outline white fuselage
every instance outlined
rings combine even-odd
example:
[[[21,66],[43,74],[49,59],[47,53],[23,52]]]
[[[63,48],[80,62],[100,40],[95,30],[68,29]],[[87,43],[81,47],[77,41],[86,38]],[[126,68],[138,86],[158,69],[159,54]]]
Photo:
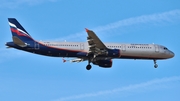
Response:
[[[171,58],[175,55],[174,54],[173,52],[169,50],[165,47],[161,45],[153,44],[135,44],[119,43],[105,43],[106,47],[112,49],[120,49],[121,51],[121,57],[119,58],[136,59],[164,59]],[[87,52],[89,51],[89,47],[87,42],[50,42],[40,41],[40,43],[47,46],[52,47],[68,50],[77,51]]]

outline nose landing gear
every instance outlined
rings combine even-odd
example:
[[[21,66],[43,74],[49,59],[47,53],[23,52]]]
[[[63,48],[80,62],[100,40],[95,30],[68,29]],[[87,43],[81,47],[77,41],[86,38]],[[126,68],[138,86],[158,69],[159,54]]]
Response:
[[[154,68],[157,68],[158,66],[156,60],[152,60],[154,61]]]

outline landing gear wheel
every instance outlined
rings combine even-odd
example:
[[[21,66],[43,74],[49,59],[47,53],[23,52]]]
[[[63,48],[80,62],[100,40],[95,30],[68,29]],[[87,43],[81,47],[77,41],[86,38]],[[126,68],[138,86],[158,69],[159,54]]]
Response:
[[[156,64],[153,66],[156,68],[159,66]]]
[[[89,70],[93,67],[91,65],[87,65],[86,68],[88,70]]]
[[[158,66],[156,60],[152,60],[154,61],[154,67],[157,68]]]

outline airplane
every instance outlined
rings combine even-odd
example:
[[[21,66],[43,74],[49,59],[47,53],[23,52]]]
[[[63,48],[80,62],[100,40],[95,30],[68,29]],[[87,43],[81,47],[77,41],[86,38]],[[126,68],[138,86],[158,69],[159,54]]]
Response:
[[[45,41],[38,41],[33,39],[30,35],[15,18],[8,18],[8,20],[12,34],[12,40],[14,41],[8,42],[5,44],[8,48],[13,48],[29,52],[36,54],[54,57],[65,57],[76,58],[72,60],[69,61],[74,62],[79,62],[88,61],[88,63],[86,67],[87,70],[90,70],[92,68],[91,63],[100,67],[107,68],[111,68],[112,66],[112,59],[136,59],[153,60],[154,64],[154,67],[157,68],[158,66],[156,60],[159,60],[173,58],[175,54],[165,46],[156,44],[144,44],[124,43],[103,43],[93,31],[86,28],[87,36],[87,42],[65,42]],[[65,58],[64,60],[63,58],[63,62],[66,62]]]

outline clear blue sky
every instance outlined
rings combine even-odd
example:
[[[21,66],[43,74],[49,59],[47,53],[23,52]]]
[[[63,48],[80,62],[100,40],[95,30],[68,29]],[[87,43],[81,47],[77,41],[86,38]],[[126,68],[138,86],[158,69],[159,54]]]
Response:
[[[0,78],[0,101],[180,101],[180,67],[179,63],[180,57],[180,48],[179,44],[180,34],[180,0],[141,0],[137,1],[133,0],[71,0],[1,0],[0,7]],[[93,65],[93,68],[89,72],[85,68],[88,62],[76,63],[62,63],[62,58],[55,58],[42,56],[29,53],[14,49],[6,49],[5,42],[12,41],[7,18],[12,17],[17,19],[31,35],[34,38],[38,40],[49,40],[86,41],[86,37],[87,35],[84,28],[88,28],[95,31],[103,42],[136,43],[154,43],[166,46],[175,53],[175,57],[167,60],[157,61],[159,66],[156,70],[153,66],[153,61],[139,60],[114,60],[112,69],[106,69]]]

